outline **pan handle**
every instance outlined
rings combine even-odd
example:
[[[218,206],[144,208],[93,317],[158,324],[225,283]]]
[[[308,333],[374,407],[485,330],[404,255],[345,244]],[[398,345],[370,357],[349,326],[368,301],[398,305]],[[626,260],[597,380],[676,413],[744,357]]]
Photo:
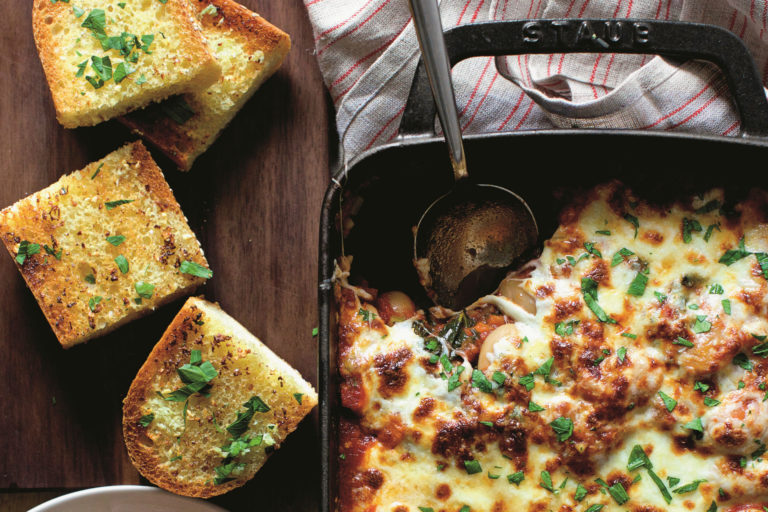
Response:
[[[741,118],[741,136],[768,136],[768,102],[753,61],[746,47],[736,35],[720,27],[693,23],[649,20],[585,19],[539,19],[480,23],[461,26],[445,31],[445,40],[452,66],[469,57],[561,53],[607,53],[654,54],[671,57],[706,60],[715,64],[724,72]],[[400,134],[404,136],[422,136],[434,133],[435,108],[424,64],[420,60],[409,95],[400,128]]]

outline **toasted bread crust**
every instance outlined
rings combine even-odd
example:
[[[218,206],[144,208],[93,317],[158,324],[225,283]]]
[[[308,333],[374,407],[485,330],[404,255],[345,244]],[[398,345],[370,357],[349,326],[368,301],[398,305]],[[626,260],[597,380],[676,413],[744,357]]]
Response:
[[[176,316],[139,371],[123,402],[123,432],[128,453],[133,463],[143,476],[163,489],[182,495],[205,498],[225,493],[244,484],[258,471],[268,455],[254,452],[251,459],[240,458],[248,467],[233,480],[214,485],[215,468],[224,458],[216,449],[227,442],[230,436],[224,429],[235,417],[240,405],[256,392],[272,409],[267,413],[257,413],[249,428],[255,435],[257,427],[267,421],[277,426],[271,433],[278,446],[317,403],[317,396],[312,386],[305,382],[297,372],[249,333],[216,305],[192,296]],[[210,396],[193,395],[190,399],[186,422],[178,440],[165,428],[168,421],[151,403],[164,405],[156,393],[175,389],[183,385],[175,370],[189,362],[192,349],[201,350],[204,361],[211,361],[219,375],[211,381]],[[170,460],[163,446],[173,446],[181,458],[176,461]],[[157,414],[148,427],[140,426],[140,419],[149,413]],[[294,391],[302,393],[301,404],[293,396]],[[176,402],[176,415],[182,406]]]
[[[16,264],[63,347],[67,348],[105,334],[155,308],[193,291],[205,279],[178,272],[178,260],[188,260],[207,267],[207,261],[164,177],[141,141],[125,146],[101,160],[62,178],[50,186],[0,211],[0,236],[11,256],[15,257],[23,240],[39,245],[39,252]],[[148,280],[154,287],[151,298],[135,303],[135,283]],[[126,274],[119,270],[114,259],[119,255],[126,257],[131,269]],[[106,202],[130,198],[133,203],[119,206],[120,210],[107,210]],[[118,247],[106,241],[107,236],[120,234],[127,237]],[[158,231],[153,235],[147,234],[148,229]],[[83,279],[88,275],[92,276],[92,282]]]
[[[115,66],[121,61],[118,52],[91,45],[95,42],[89,31],[81,26],[89,11],[76,18],[71,4],[59,1],[53,4],[50,0],[34,0],[32,14],[34,39],[51,93],[59,122],[67,128],[94,125],[180,93],[204,89],[217,80],[222,70],[209,50],[201,29],[186,0],[169,0],[165,3],[155,2],[146,4],[153,10],[145,16],[153,21],[136,21],[135,28],[127,26],[113,27],[108,20],[109,35],[119,35],[121,30],[143,33],[173,33],[175,47],[159,47],[160,42],[155,42],[151,65],[143,66],[143,54],[133,66],[135,71],[119,84],[109,80],[102,88],[95,89],[84,78],[91,70],[77,78],[77,64],[84,59],[87,63],[91,56],[111,56]],[[100,0],[89,2],[96,7],[113,8],[113,4]],[[120,9],[110,11],[108,16],[118,16]],[[144,76],[146,80],[143,84],[138,83],[139,76]]]
[[[184,99],[196,114],[181,126],[165,115],[161,107],[154,105],[120,118],[121,122],[169,157],[182,170],[189,170],[197,157],[207,149],[262,83],[278,70],[290,49],[290,36],[264,19],[233,0],[189,0],[197,14],[212,52],[216,55],[224,41],[240,46],[238,54],[247,57],[233,61],[221,61],[223,74],[214,85],[205,90],[185,94]],[[254,60],[259,51],[264,56],[261,62]],[[216,8],[216,14],[211,14],[210,5]]]

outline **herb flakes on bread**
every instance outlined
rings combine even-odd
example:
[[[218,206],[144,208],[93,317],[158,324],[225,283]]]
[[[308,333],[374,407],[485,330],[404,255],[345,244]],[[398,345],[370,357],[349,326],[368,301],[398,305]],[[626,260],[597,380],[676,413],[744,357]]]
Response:
[[[279,68],[290,49],[290,39],[288,35],[258,15],[233,0],[190,0],[210,49],[223,69],[221,77],[207,89],[191,92],[125,116],[119,120],[166,154],[182,170],[189,170],[195,159],[207,149],[266,79]]]
[[[62,346],[66,348],[104,334],[178,297],[191,293],[212,274],[199,244],[163,175],[141,142],[127,145],[83,169],[64,176],[48,187],[21,200],[0,212],[0,236],[41,308]]]
[[[133,0],[122,2],[103,0],[73,0],[69,2],[45,0],[33,0],[33,32],[38,51],[50,89],[59,122],[67,128],[93,125],[180,93],[207,88],[219,77],[221,70],[210,50],[187,0]]]
[[[163,489],[182,495],[205,498],[225,493],[247,482],[317,403],[316,391],[297,372],[215,304],[192,296],[186,303],[152,351],[131,385],[123,404],[123,432],[128,453],[133,463],[143,476]]]

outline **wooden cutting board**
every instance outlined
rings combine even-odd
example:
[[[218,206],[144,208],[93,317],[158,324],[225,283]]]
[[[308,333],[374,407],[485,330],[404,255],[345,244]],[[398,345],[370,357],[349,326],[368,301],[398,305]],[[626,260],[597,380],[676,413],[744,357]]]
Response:
[[[313,50],[313,35],[301,0],[240,0],[291,35],[293,47],[282,69],[263,86],[190,173],[178,173],[170,162],[155,155],[201,243],[216,276],[199,292],[215,301],[315,384],[316,380],[316,342],[311,329],[317,325],[317,243],[321,202],[329,177],[329,108]],[[0,252],[0,490],[68,489],[143,482],[127,458],[120,429],[121,403],[131,380],[183,302],[178,301],[114,333],[67,351],[62,350],[6,250]],[[0,1],[0,127],[0,207],[5,207],[136,138],[114,121],[92,128],[66,130],[56,122],[48,88],[37,56],[31,29],[31,1]],[[246,487],[216,501],[233,511],[259,504],[259,510],[312,510],[318,502],[318,437],[315,411]]]

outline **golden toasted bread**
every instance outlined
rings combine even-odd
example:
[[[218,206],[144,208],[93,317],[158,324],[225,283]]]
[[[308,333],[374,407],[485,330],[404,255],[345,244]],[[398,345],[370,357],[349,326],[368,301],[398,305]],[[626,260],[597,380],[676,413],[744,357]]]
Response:
[[[186,0],[132,0],[121,2],[102,0],[81,0],[71,2],[44,0],[33,0],[33,32],[38,51],[52,95],[59,122],[67,128],[92,125],[187,91],[204,89],[218,79],[221,69],[209,49],[198,22]]]
[[[195,497],[208,497],[221,494],[240,486],[250,479],[317,403],[317,396],[312,386],[297,372],[215,304],[192,296],[186,303],[152,351],[131,385],[123,404],[123,432],[128,453],[134,465],[145,478],[162,488],[175,493]]]
[[[60,342],[66,348],[104,334],[174,298],[190,293],[211,274],[201,248],[161,172],[141,142],[129,144],[81,170],[65,176],[50,186],[21,200],[0,212],[0,235]]]
[[[289,36],[256,14],[232,0],[190,0],[200,22],[211,51],[223,69],[218,81],[205,90],[188,93],[184,95],[130,114],[119,120],[162,151],[183,170],[189,170],[195,159],[207,149],[261,84],[279,68],[290,47]]]

